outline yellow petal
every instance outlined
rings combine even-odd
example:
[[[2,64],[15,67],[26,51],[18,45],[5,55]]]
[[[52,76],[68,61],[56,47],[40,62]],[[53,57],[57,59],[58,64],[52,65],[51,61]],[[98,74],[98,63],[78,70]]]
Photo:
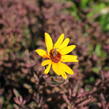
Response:
[[[73,70],[68,66],[66,64],[62,63],[60,63],[61,65],[60,66],[61,68],[59,69],[63,69],[63,71],[67,73],[72,75],[73,74],[74,74]]]
[[[56,42],[54,46],[54,48],[59,48],[59,47],[63,41],[64,39],[64,34],[61,34],[57,41]]]
[[[62,73],[62,77],[65,79],[67,79],[67,77],[66,73]]]
[[[45,74],[48,74],[49,70],[50,72],[51,64],[49,64],[44,71]]]
[[[49,52],[53,47],[53,43],[51,38],[49,34],[47,33],[45,33],[45,41],[48,53],[49,53]]]
[[[66,38],[60,46],[59,49],[61,49],[67,46],[70,40],[69,38]]]
[[[64,62],[78,62],[77,56],[75,55],[63,55],[61,61]]]
[[[36,49],[35,52],[39,55],[43,57],[46,57],[47,55],[46,51],[41,49]]]
[[[64,54],[68,54],[69,53],[73,50],[75,49],[76,45],[71,45],[69,46],[68,46],[60,50],[59,52],[64,55]]]
[[[60,68],[60,64],[58,63],[52,63],[52,68],[54,72],[58,75],[61,75],[61,71],[62,72]]]
[[[43,66],[45,66],[51,63],[51,60],[45,60],[40,64]]]

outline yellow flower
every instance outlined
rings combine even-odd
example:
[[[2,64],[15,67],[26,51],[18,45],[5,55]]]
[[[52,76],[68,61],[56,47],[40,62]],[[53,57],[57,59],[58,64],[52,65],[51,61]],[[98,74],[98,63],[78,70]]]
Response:
[[[62,76],[65,80],[67,78],[67,74],[66,73],[70,74],[70,75],[74,74],[73,70],[68,66],[65,64],[63,63],[66,62],[78,62],[77,56],[73,55],[66,55],[69,53],[73,50],[74,50],[76,46],[74,45],[69,45],[68,47],[68,44],[70,40],[71,39],[67,38],[64,41],[64,34],[61,34],[60,36],[54,45],[53,44],[52,40],[49,34],[47,33],[45,33],[45,41],[47,49],[47,51],[40,49],[36,49],[35,52],[42,57],[46,59],[47,60],[44,60],[41,64],[42,66],[46,66],[47,64],[47,66],[44,72],[45,74],[49,74],[47,73],[49,72],[51,67],[52,67],[53,71],[58,75]]]

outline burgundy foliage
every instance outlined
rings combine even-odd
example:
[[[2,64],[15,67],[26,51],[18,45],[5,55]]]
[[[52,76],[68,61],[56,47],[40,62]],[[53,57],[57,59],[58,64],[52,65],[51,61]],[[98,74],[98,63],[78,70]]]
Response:
[[[109,33],[104,33],[100,27],[97,21],[91,21],[87,19],[84,13],[83,14],[81,9],[79,15],[80,13],[81,20],[78,20],[70,14],[68,9],[74,4],[70,2],[64,3],[59,3],[52,0],[0,0],[0,109],[61,109],[109,109],[109,71],[105,68],[109,66]],[[69,37],[71,40],[71,44],[76,44],[77,48],[74,50],[73,54],[77,54],[79,58],[80,63],[67,63],[73,68],[76,73],[75,75],[71,76],[68,80],[64,80],[60,77],[50,74],[45,76],[43,73],[44,68],[40,66],[41,58],[33,51],[37,48],[45,48],[43,37],[45,32],[49,32],[52,37],[55,41],[61,33],[65,33],[65,37]],[[99,53],[97,55],[97,45],[100,45],[102,50],[105,52],[106,56],[102,57]],[[93,68],[101,68],[98,70]]]

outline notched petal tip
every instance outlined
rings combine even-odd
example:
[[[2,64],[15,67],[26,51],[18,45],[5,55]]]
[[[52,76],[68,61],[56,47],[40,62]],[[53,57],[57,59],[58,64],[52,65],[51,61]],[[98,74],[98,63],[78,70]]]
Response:
[[[75,49],[76,47],[76,45],[70,45],[60,50],[60,52],[64,55],[69,53]]]
[[[67,79],[67,76],[64,72],[61,76],[65,79]]]
[[[69,44],[70,40],[69,38],[66,38],[59,47],[59,49],[63,49],[65,47]]]
[[[71,75],[74,74],[73,70],[67,65],[63,63],[61,63],[61,67],[63,68],[64,72],[65,72]]]

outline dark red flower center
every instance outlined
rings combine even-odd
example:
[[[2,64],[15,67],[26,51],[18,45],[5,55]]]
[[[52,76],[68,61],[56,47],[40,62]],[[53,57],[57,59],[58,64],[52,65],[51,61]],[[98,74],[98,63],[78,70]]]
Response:
[[[51,49],[53,50],[50,50],[50,58],[53,62],[58,63],[59,62],[61,58],[61,54],[55,49]]]

